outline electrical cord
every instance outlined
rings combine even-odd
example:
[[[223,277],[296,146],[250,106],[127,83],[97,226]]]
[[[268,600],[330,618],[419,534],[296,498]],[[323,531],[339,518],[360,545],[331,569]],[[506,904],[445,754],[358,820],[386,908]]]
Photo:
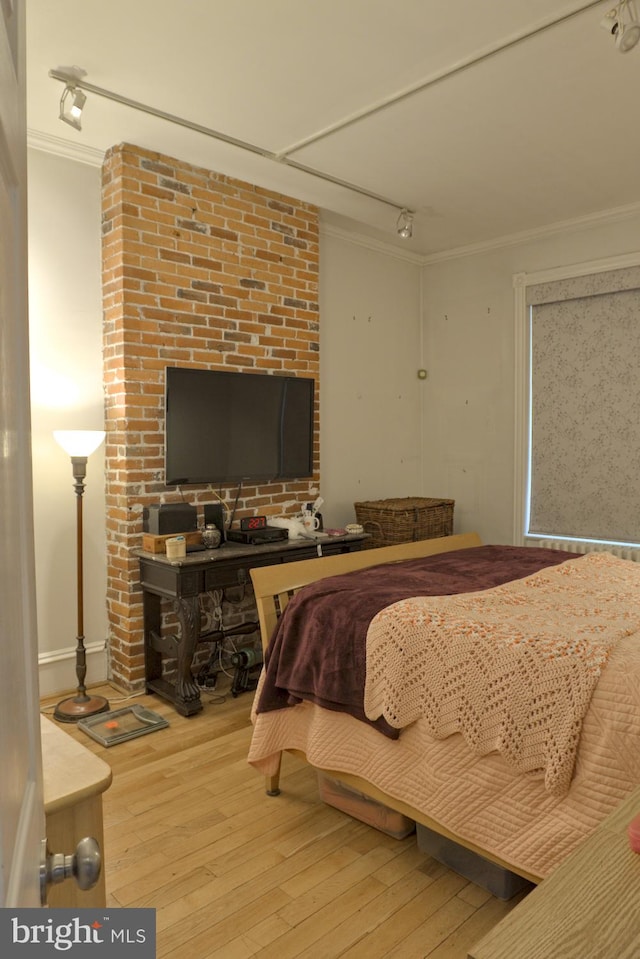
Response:
[[[239,499],[243,488],[241,479],[238,486],[233,508],[230,516],[228,529],[232,526],[237,508]]]
[[[226,502],[223,498],[220,493],[213,489],[214,488],[209,484],[209,490],[213,495],[217,497],[222,506],[225,513],[229,518],[230,515],[230,511],[228,506]],[[232,524],[230,519],[227,528]]]
[[[109,704],[119,704],[125,702],[127,702],[132,699],[139,698],[145,695],[145,691],[142,690],[126,696],[122,696],[115,698],[110,695],[108,697]],[[53,704],[49,706],[44,706],[39,709],[41,714],[46,715],[53,713],[57,707],[57,704]]]

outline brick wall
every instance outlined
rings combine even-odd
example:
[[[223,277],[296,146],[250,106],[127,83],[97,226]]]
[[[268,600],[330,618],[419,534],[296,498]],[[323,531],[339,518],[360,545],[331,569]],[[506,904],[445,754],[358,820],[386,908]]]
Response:
[[[123,689],[139,688],[144,678],[142,611],[137,559],[131,552],[142,544],[142,508],[153,503],[186,500],[199,505],[217,500],[210,487],[165,488],[163,472],[164,370],[167,365],[314,376],[316,383],[314,478],[306,481],[266,484],[243,489],[236,516],[253,513],[284,514],[293,512],[319,487],[318,410],[319,341],[318,278],[319,263],[317,210],[308,204],[124,143],[107,152],[103,168],[103,225],[104,380],[106,417],[108,603],[111,676]],[[215,489],[232,506],[237,489]]]

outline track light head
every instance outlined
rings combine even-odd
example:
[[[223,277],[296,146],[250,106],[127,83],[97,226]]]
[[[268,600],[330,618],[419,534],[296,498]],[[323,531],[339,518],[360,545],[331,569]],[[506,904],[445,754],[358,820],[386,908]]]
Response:
[[[600,22],[600,26],[606,31],[615,37],[619,28],[617,8],[613,8],[607,12],[607,13]]]
[[[607,13],[600,23],[601,27],[614,37],[617,49],[621,52],[627,52],[635,47],[640,41],[640,22],[635,6],[635,0],[621,0],[618,4]]]
[[[67,83],[63,91],[60,101],[60,107],[59,118],[79,131],[81,130],[81,117],[83,108],[86,101],[86,95],[74,83]]]
[[[397,233],[402,239],[408,239],[412,237],[413,233],[413,214],[408,211],[405,207],[399,214],[396,225]]]
[[[627,52],[635,47],[640,41],[640,22],[632,22],[622,26],[619,30],[616,36],[616,46],[620,52]]]

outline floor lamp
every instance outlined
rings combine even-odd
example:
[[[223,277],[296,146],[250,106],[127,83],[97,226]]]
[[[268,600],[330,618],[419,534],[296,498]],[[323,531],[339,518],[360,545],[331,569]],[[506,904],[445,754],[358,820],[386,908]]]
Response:
[[[86,655],[84,641],[83,608],[83,534],[82,509],[84,486],[88,456],[98,448],[105,436],[104,431],[91,431],[71,430],[69,431],[54,431],[54,436],[59,445],[68,453],[71,459],[76,497],[77,557],[77,625],[76,666],[77,686],[76,695],[60,701],[54,709],[54,718],[62,722],[72,723],[84,718],[109,710],[109,703],[104,697],[88,695],[85,687],[86,667]]]

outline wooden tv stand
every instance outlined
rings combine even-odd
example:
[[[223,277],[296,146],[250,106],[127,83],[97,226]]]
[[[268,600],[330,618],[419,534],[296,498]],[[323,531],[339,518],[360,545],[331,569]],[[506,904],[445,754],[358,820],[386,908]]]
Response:
[[[203,709],[198,686],[194,683],[191,665],[200,636],[200,615],[199,596],[209,591],[251,584],[249,571],[256,567],[351,552],[361,549],[370,536],[363,534],[346,534],[314,540],[303,539],[255,545],[226,542],[220,548],[189,553],[183,559],[168,559],[166,555],[139,550],[140,578],[143,595],[143,618],[146,689],[171,702],[179,713],[185,716],[194,715]],[[172,602],[179,624],[179,635],[163,636],[161,628],[162,601]],[[177,660],[176,683],[169,682],[163,674],[164,659]]]

